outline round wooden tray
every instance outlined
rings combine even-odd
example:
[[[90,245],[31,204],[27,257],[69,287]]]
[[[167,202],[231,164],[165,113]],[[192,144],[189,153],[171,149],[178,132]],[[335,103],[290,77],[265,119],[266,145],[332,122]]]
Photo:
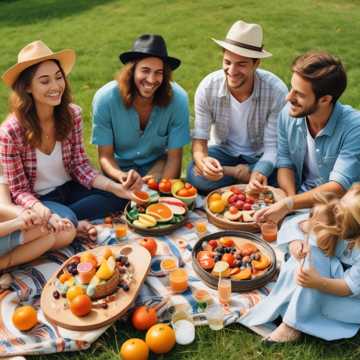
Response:
[[[247,184],[238,184],[234,185],[217,189],[208,194],[204,201],[203,205],[207,215],[209,221],[218,227],[222,229],[229,230],[237,230],[253,232],[259,232],[261,227],[255,222],[247,222],[231,221],[226,219],[220,214],[215,214],[211,212],[208,208],[208,199],[213,193],[218,192],[222,193],[227,190],[234,186],[238,187],[242,190],[245,190]],[[273,193],[275,202],[279,201],[285,197],[285,193],[281,189],[268,186],[269,190]]]
[[[113,246],[109,246],[115,256],[122,254],[128,256],[128,258],[133,270],[133,277],[129,285],[128,293],[121,289],[117,289],[117,291],[111,295],[111,301],[108,301],[108,309],[98,308],[93,308],[89,314],[83,317],[78,317],[74,315],[66,305],[67,299],[62,297],[54,300],[53,293],[56,289],[55,282],[58,275],[66,265],[73,259],[69,258],[57,272],[53,274],[46,284],[42,292],[40,302],[42,310],[47,320],[61,327],[72,330],[86,331],[100,328],[113,322],[125,314],[127,310],[134,301],[144,281],[150,267],[151,257],[148,251],[142,246],[130,244],[132,245]],[[105,246],[86,251],[94,253],[97,257],[101,255]],[[74,255],[78,257],[81,253]]]
[[[200,239],[195,245],[192,252],[192,263],[194,270],[201,279],[211,288],[217,289],[219,278],[211,274],[200,266],[196,258],[197,253],[202,250],[202,242],[222,237],[232,237],[236,245],[245,242],[252,242],[266,255],[270,258],[271,264],[268,270],[254,279],[246,280],[231,280],[232,286],[232,291],[241,292],[250,291],[262,287],[272,280],[277,272],[276,259],[275,253],[271,246],[258,236],[249,232],[241,231],[221,231],[206,236]]]
[[[128,225],[131,229],[138,233],[142,235],[149,236],[157,236],[166,235],[181,227],[186,223],[188,216],[188,214],[189,210],[187,210],[183,216],[183,219],[178,223],[174,224],[170,224],[167,226],[161,227],[157,227],[145,229],[135,226],[128,220],[127,214],[130,206],[130,201],[126,206],[124,212],[125,218]]]

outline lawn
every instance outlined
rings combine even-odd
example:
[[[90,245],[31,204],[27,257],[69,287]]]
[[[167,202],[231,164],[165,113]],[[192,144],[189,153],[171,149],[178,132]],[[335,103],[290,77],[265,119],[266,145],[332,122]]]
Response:
[[[359,49],[357,45],[360,31],[359,0],[273,0],[268,2],[249,0],[181,0],[136,0],[61,0],[0,0],[0,32],[1,44],[0,73],[15,63],[18,50],[33,40],[42,39],[54,50],[74,47],[79,58],[70,79],[75,100],[83,109],[85,125],[85,139],[88,153],[96,164],[96,149],[89,144],[91,128],[91,101],[96,90],[112,78],[119,67],[118,54],[129,49],[134,39],[141,33],[158,33],[164,36],[168,44],[170,55],[181,58],[184,64],[174,73],[174,79],[188,91],[192,111],[193,97],[197,85],[206,74],[219,68],[221,60],[221,52],[209,38],[223,38],[230,25],[237,19],[263,24],[265,36],[264,43],[267,50],[273,53],[273,57],[263,61],[262,67],[273,71],[288,84],[290,77],[290,64],[295,56],[310,49],[325,49],[341,57],[348,71],[348,88],[341,101],[358,108],[360,104],[360,68],[358,64]],[[267,348],[260,344],[259,337],[239,326],[235,325],[216,333],[204,328],[198,328],[196,342],[186,347],[177,346],[166,358],[173,359],[255,359],[360,359],[360,336],[350,340],[328,343],[309,337],[300,345],[282,346],[275,348]],[[138,335],[130,327],[119,322],[109,330],[86,352],[34,357],[38,359],[116,359],[119,346],[126,338]],[[8,88],[0,84],[0,118],[5,118],[7,111]],[[184,169],[191,156],[187,147],[184,162]]]

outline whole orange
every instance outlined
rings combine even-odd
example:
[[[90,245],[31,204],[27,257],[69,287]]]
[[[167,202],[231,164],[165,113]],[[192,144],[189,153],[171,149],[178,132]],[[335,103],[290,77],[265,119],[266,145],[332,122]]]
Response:
[[[120,352],[120,353],[122,360],[147,360],[149,356],[149,349],[147,345],[143,340],[137,338],[133,338],[124,342],[121,347]]]
[[[174,346],[176,341],[175,337],[175,333],[173,329],[169,326],[165,324],[160,323],[152,326],[147,332],[145,339],[147,345],[149,346],[150,350],[157,354],[163,354],[169,352]]]
[[[73,314],[79,317],[85,316],[86,315],[90,312],[92,307],[92,303],[90,298],[87,294],[83,294],[75,297],[70,303],[70,309]]]
[[[208,201],[209,203],[213,201],[220,200],[222,199],[222,197],[220,193],[215,192],[213,193],[208,197]]]
[[[225,209],[225,205],[224,201],[220,199],[221,200],[213,200],[208,203],[208,206],[211,212],[216,213],[222,213]]]
[[[134,310],[131,320],[133,325],[135,329],[140,330],[140,331],[147,330],[153,325],[157,323],[157,314],[155,309],[145,306],[140,306]]]
[[[35,309],[31,306],[29,305],[25,305],[27,306],[22,306],[17,308],[14,312],[12,318],[13,323],[16,328],[22,331],[26,331],[29,330],[37,324],[37,313]]]

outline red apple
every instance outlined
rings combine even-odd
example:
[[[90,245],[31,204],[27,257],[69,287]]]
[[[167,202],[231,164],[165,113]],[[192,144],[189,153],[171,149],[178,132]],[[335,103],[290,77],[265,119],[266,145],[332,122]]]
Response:
[[[147,249],[150,252],[151,256],[155,256],[156,254],[157,248],[157,244],[155,239],[151,237],[145,237],[139,241],[140,245],[141,245]]]

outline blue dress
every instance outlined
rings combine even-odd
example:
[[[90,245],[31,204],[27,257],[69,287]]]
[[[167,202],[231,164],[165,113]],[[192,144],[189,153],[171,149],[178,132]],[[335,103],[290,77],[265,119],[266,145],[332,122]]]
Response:
[[[360,251],[359,247],[350,248],[348,242],[342,240],[338,243],[335,256],[327,257],[316,245],[315,239],[310,236],[311,256],[306,259],[304,267],[309,266],[309,261],[317,270],[321,276],[332,278],[341,278],[346,282],[352,292],[350,296],[342,297],[324,293],[314,289],[304,288],[296,284],[295,278],[297,269],[300,265],[298,261],[292,257],[283,265],[278,279],[269,296],[259,303],[240,319],[240,323],[249,326],[261,325],[272,321],[281,316],[285,323],[304,333],[327,340],[333,340],[354,337],[360,327]],[[309,214],[302,214],[294,217],[284,223],[279,234],[279,242],[283,244],[295,239],[303,239],[304,235],[298,227],[299,222],[307,218]]]

